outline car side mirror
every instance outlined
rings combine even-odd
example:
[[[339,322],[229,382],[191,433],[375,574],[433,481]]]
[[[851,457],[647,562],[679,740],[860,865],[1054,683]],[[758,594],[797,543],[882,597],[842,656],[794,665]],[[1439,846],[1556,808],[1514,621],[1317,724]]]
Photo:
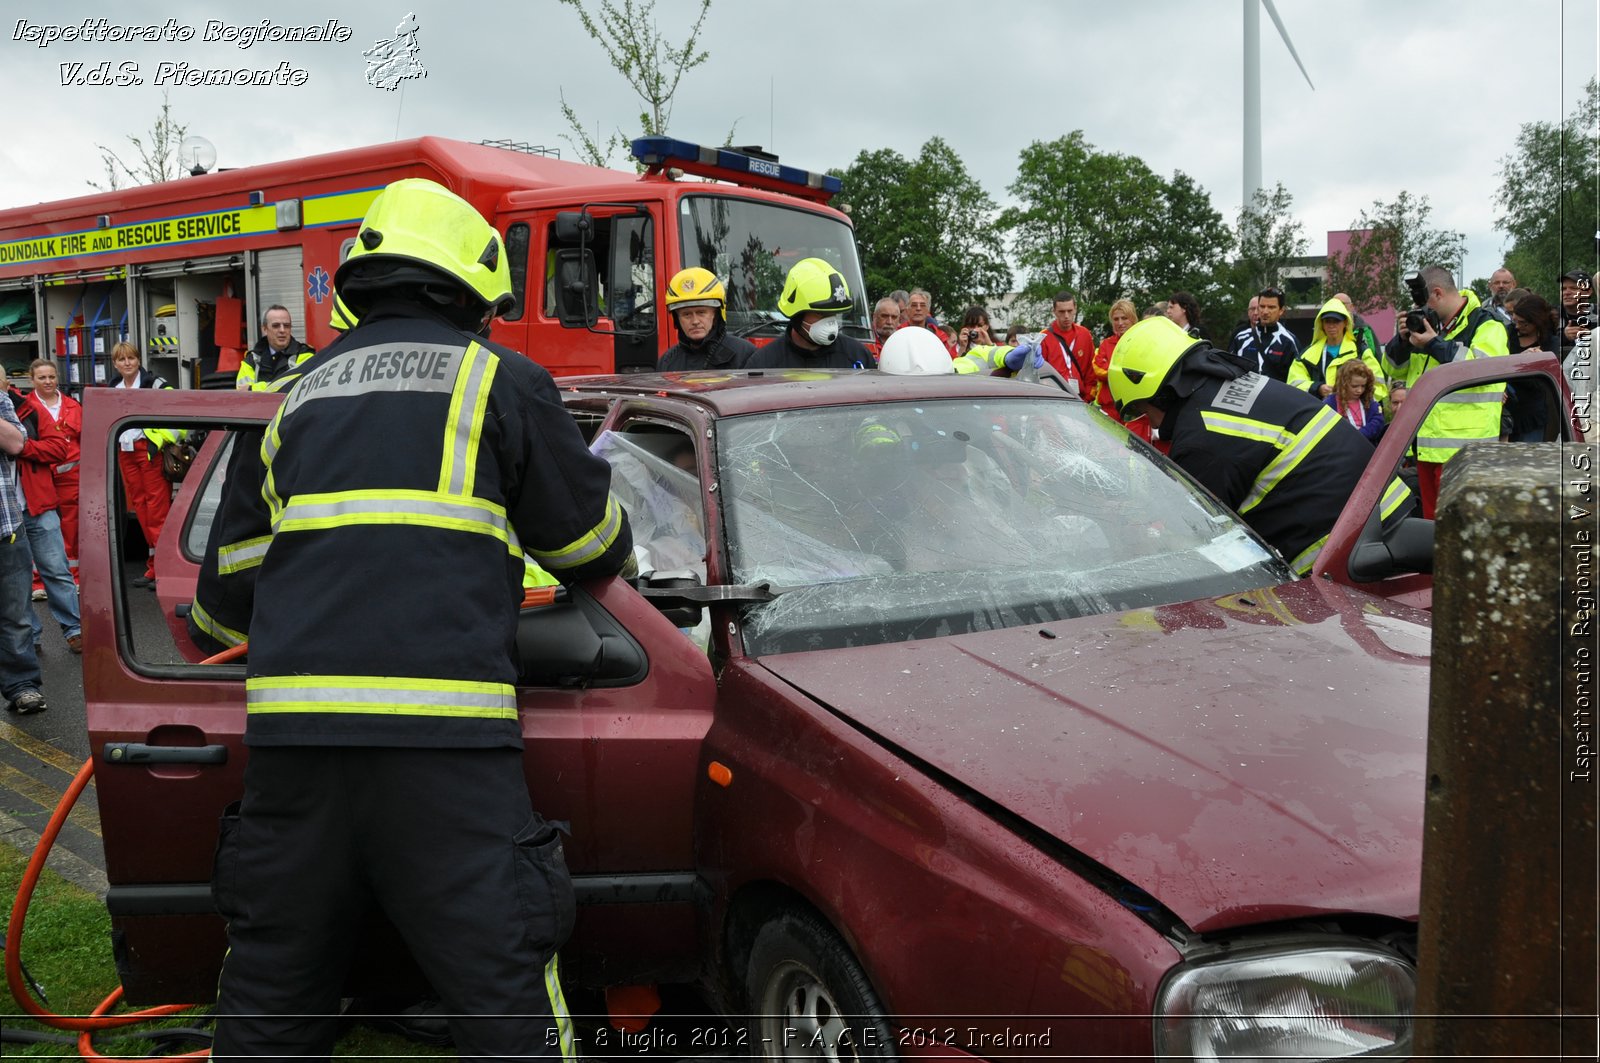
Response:
[[[592,328],[598,323],[599,315],[596,294],[598,287],[598,272],[593,253],[587,249],[566,248],[555,251],[554,260],[558,319],[563,328]]]
[[[1357,582],[1374,582],[1405,573],[1432,574],[1434,551],[1434,521],[1419,517],[1406,517],[1383,539],[1361,543],[1352,551],[1348,565],[1351,579]]]

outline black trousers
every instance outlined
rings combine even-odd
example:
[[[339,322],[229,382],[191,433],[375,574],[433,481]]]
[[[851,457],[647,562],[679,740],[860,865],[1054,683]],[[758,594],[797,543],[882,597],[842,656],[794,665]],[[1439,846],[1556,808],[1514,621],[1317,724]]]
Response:
[[[520,753],[511,749],[463,750],[304,747],[251,749],[239,813],[224,819],[213,878],[213,895],[228,924],[229,945],[219,989],[214,1057],[327,1058],[335,1041],[338,1008],[352,950],[370,905],[378,905],[392,921],[443,1001],[461,1060],[573,1055],[570,1023],[556,970],[556,951],[571,932],[576,907],[558,832],[531,810]]]

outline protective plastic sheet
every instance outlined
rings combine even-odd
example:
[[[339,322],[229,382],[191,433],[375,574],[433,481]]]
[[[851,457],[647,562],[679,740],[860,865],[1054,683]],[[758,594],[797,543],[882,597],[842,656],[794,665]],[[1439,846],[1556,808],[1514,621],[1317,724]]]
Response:
[[[686,451],[692,457],[692,446],[685,437],[668,435],[631,436],[609,431],[598,434],[589,449],[607,461],[612,467],[612,492],[627,511],[635,545],[635,553],[641,573],[693,570],[703,581],[706,574],[706,545],[698,475],[676,464],[673,457]]]

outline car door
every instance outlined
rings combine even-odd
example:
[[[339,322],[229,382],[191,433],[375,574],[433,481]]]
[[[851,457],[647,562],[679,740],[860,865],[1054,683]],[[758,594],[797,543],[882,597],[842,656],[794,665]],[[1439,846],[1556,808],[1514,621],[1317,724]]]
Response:
[[[96,390],[86,403],[82,554],[87,725],[96,762],[111,912],[129,1001],[206,1000],[214,993],[224,942],[208,889],[220,815],[242,790],[245,664],[203,664],[183,637],[181,587],[192,585],[210,507],[216,507],[228,438],[247,446],[282,398],[268,393]],[[569,974],[600,985],[681,974],[695,963],[692,798],[702,739],[708,728],[716,689],[706,655],[689,650],[680,631],[625,581],[609,579],[571,589],[562,600],[525,609],[518,638],[524,676],[518,685],[527,777],[536,809],[570,827],[567,853],[580,904],[576,933],[562,957]],[[195,464],[160,536],[158,581],[171,589],[153,596],[130,583],[136,567],[122,559],[122,531],[107,515],[117,511],[116,435],[128,427],[154,424],[208,430],[207,464]],[[385,964],[358,964],[358,977],[382,984]]]
[[[1571,395],[1557,360],[1543,352],[1455,362],[1433,368],[1418,378],[1397,415],[1380,440],[1364,474],[1313,565],[1311,576],[1354,586],[1386,598],[1424,609],[1432,607],[1432,523],[1416,515],[1394,534],[1382,535],[1376,511],[1386,489],[1400,470],[1420,426],[1433,407],[1450,392],[1491,382],[1508,381],[1534,389],[1551,410],[1545,421],[1552,439],[1574,439]]]

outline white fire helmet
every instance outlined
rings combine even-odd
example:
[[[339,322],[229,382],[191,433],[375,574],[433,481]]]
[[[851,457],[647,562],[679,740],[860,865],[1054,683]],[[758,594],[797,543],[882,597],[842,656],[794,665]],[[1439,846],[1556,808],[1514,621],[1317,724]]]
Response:
[[[894,375],[928,375],[951,374],[955,371],[949,351],[935,335],[925,328],[913,326],[899,328],[883,343],[878,361],[878,367],[881,372]]]

